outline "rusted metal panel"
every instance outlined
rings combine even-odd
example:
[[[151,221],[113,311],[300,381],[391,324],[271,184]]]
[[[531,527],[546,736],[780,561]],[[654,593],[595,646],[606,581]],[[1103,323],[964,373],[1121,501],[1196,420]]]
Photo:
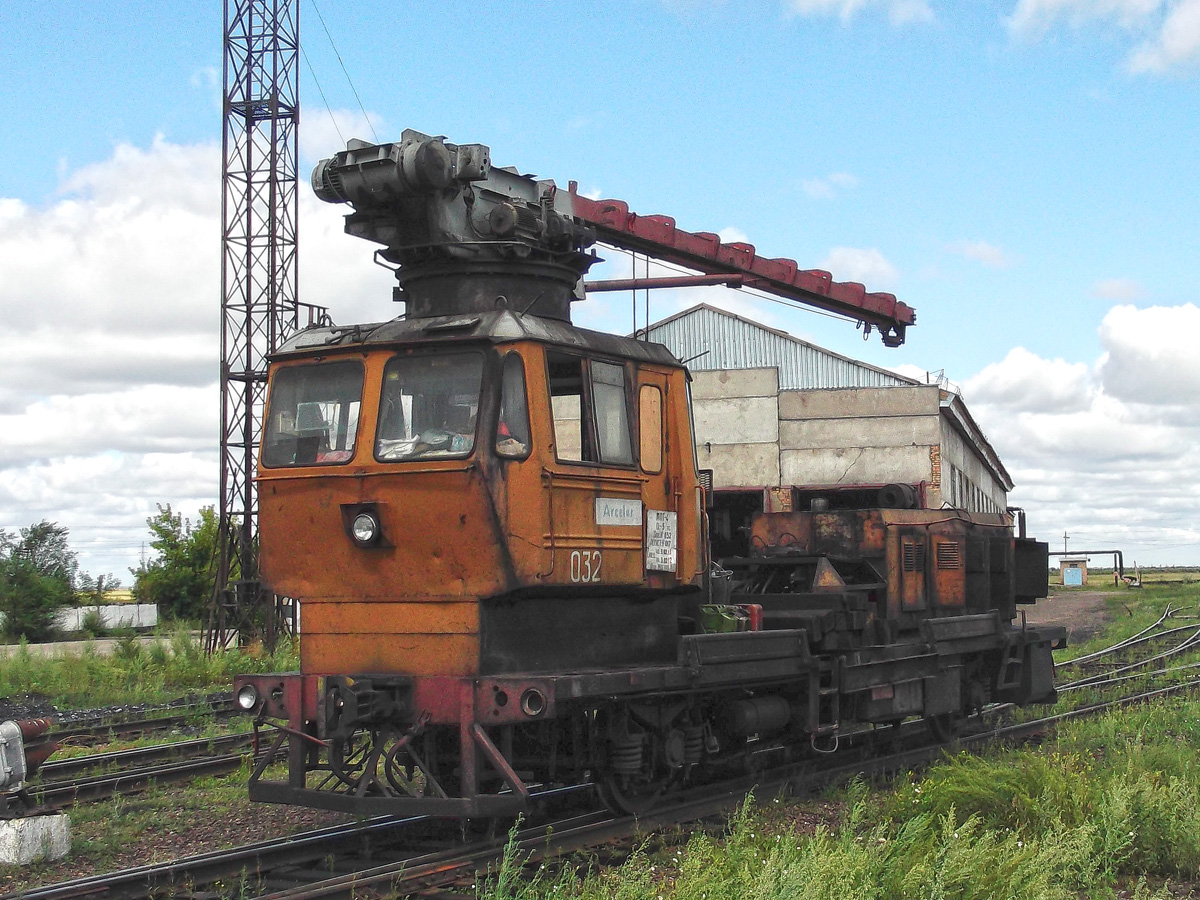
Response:
[[[932,592],[934,601],[940,607],[952,608],[966,606],[965,542],[964,538],[935,535],[931,535]]]
[[[770,548],[793,549],[799,552],[806,552],[811,549],[813,534],[811,514],[794,512],[754,516],[751,526],[751,546],[760,551]]]
[[[412,634],[398,635],[381,631],[373,634],[314,634],[302,631],[300,638],[301,669],[307,674],[346,673],[398,673],[416,675],[468,675],[477,671],[479,656],[479,636],[474,634]]]
[[[376,597],[372,603],[334,600],[308,600],[303,603],[303,627],[305,631],[317,634],[429,634],[434,633],[473,634],[479,631],[479,609],[477,600],[461,601],[405,602],[396,598]]]

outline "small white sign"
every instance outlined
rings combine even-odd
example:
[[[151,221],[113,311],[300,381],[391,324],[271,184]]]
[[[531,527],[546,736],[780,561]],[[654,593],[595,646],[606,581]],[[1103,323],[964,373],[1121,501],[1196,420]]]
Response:
[[[645,541],[647,570],[674,572],[677,567],[677,513],[650,509],[646,513],[646,537]]]
[[[638,500],[607,498],[595,498],[595,521],[597,525],[634,526],[640,526],[642,521],[642,502]]]

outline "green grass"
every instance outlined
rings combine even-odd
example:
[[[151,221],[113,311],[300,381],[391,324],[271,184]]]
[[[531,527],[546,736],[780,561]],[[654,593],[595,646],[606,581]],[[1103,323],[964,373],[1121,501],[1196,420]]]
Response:
[[[168,859],[178,855],[173,836],[188,833],[197,823],[211,817],[213,809],[237,811],[248,807],[245,784],[250,772],[248,762],[236,774],[202,778],[185,785],[152,785],[137,794],[119,795],[103,802],[80,804],[69,811],[73,850],[66,860],[55,862],[38,862],[28,867],[0,866],[0,878],[12,879],[8,887],[13,889],[70,878],[79,872],[103,872],[131,864],[130,855],[146,842],[161,843],[163,850],[152,853],[155,858]],[[186,852],[195,853],[218,846],[191,845]],[[225,845],[238,842],[222,838],[215,843]],[[244,841],[254,840],[258,836],[244,835]]]
[[[530,880],[517,878],[521,860],[513,852],[478,894],[491,900],[561,897],[604,898],[660,897],[664,900],[750,900],[756,898],[908,900],[912,898],[1112,898],[1123,888],[1140,897],[1168,897],[1168,882],[1190,883],[1200,877],[1200,701],[1190,699],[1127,710],[1064,727],[1051,746],[977,755],[959,754],[878,794],[859,782],[841,792],[844,813],[837,825],[798,832],[785,804],[758,811],[748,804],[733,817],[725,835],[697,834],[680,847],[656,854],[640,852],[619,868],[602,871],[564,867],[538,870]]]
[[[1056,660],[1060,662],[1093,652],[1136,634],[1156,622],[1168,605],[1182,609],[1183,613],[1197,614],[1200,591],[1197,587],[1177,582],[1148,585],[1140,590],[1119,590],[1108,592],[1105,601],[1108,623],[1102,631],[1083,644],[1070,646],[1056,655]],[[1172,625],[1185,625],[1189,620],[1171,621]]]
[[[132,638],[121,640],[112,654],[100,653],[94,645],[86,645],[80,654],[41,658],[22,645],[9,657],[0,659],[0,696],[14,697],[33,692],[44,695],[61,707],[80,708],[117,704],[166,702],[182,695],[228,689],[234,676],[240,673],[293,670],[299,666],[294,647],[286,644],[273,655],[257,655],[234,650],[207,655],[196,638],[183,629],[161,636],[147,647]]]

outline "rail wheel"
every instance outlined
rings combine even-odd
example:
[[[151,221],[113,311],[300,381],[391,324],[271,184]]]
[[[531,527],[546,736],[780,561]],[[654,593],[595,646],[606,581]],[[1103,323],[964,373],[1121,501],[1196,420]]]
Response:
[[[940,743],[949,743],[957,736],[960,722],[959,717],[953,713],[941,713],[925,717],[925,722],[933,738]]]
[[[607,807],[617,813],[635,816],[644,815],[656,805],[662,795],[675,785],[680,770],[678,765],[671,765],[664,757],[665,735],[646,727],[646,721],[627,710],[604,710],[597,715],[593,758],[597,760],[594,774],[599,796]],[[671,756],[682,756],[683,738],[682,733],[672,732],[677,738],[669,743],[672,748],[679,746]]]
[[[625,776],[615,776],[609,775],[599,778],[596,790],[605,806],[615,812],[636,817],[644,815],[654,808],[663,794],[671,787],[673,778],[665,778],[645,781]]]

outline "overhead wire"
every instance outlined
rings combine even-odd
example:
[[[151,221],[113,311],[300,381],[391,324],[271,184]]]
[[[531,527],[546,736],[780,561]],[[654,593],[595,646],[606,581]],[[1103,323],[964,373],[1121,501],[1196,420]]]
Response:
[[[327,100],[321,84],[302,44],[301,43],[300,48],[302,54],[319,92],[328,114],[342,144],[346,143],[338,125],[337,121]]]
[[[367,113],[351,77],[338,50],[317,3],[316,0],[310,0],[326,35],[351,89],[376,142],[379,143],[379,139],[374,127]]]

